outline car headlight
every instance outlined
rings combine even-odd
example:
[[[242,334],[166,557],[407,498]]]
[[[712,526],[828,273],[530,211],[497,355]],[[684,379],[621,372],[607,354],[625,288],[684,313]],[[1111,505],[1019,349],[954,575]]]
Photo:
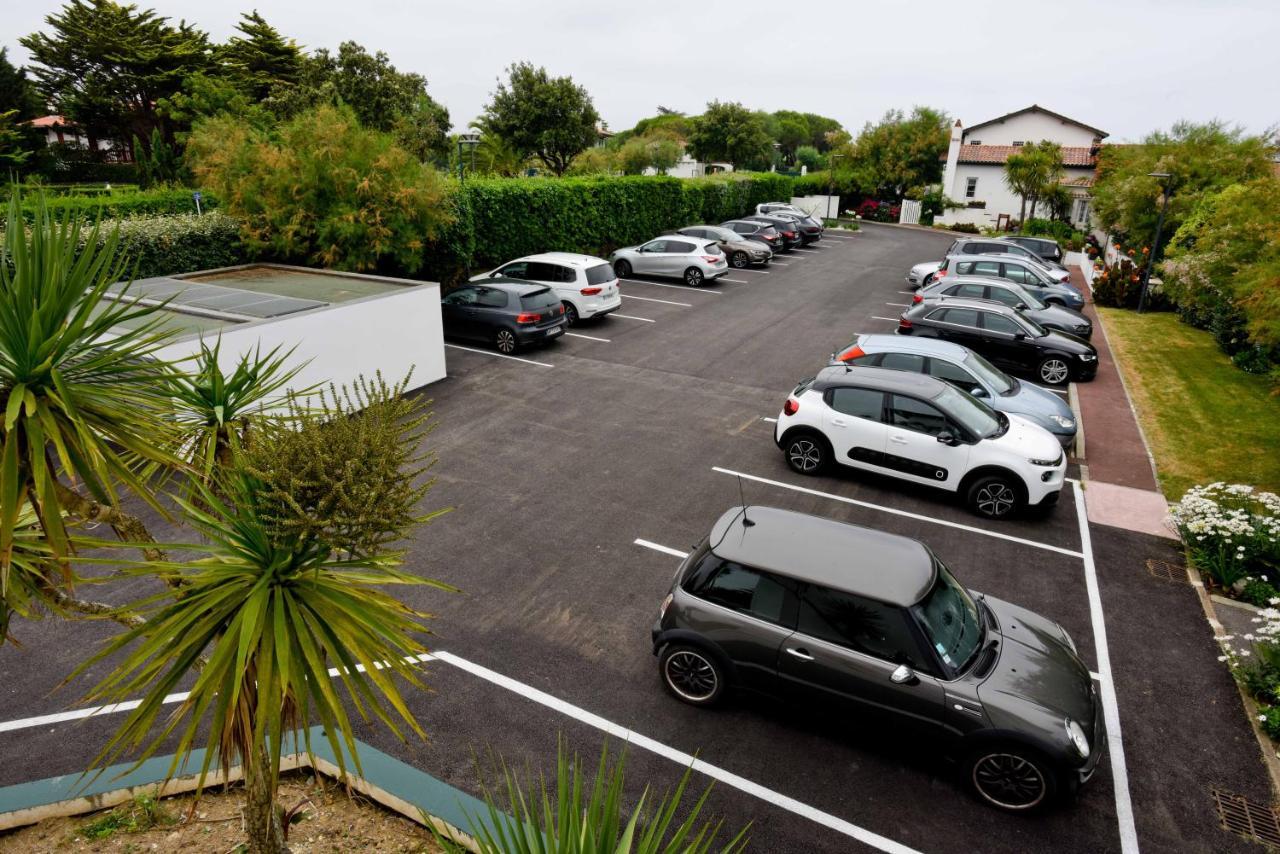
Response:
[[[1090,747],[1087,736],[1079,724],[1069,718],[1065,719],[1065,726],[1067,734],[1072,746],[1082,759],[1087,759],[1090,754]]]
[[[1093,354],[1082,354],[1078,356],[1080,361],[1085,362],[1091,362],[1096,360],[1097,356]]]
[[[1075,421],[1071,418],[1055,414],[1049,416],[1050,420],[1057,424],[1060,427],[1064,429],[1071,429],[1075,427]]]
[[[1043,459],[1029,458],[1028,461],[1032,466],[1047,467],[1052,467],[1057,465],[1060,458],[1048,459]]]

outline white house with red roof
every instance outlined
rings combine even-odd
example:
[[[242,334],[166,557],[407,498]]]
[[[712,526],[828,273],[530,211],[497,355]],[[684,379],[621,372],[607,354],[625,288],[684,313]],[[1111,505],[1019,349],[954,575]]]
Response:
[[[31,120],[30,124],[44,133],[46,145],[62,144],[82,148],[89,148],[92,142],[82,129],[62,116],[50,114]],[[131,162],[133,158],[130,146],[121,141],[107,138],[95,140],[98,150],[104,153],[102,158],[107,162]]]
[[[971,223],[982,226],[996,226],[1008,219],[1017,220],[1022,200],[1005,186],[1004,165],[1007,158],[1025,144],[1047,140],[1058,143],[1062,149],[1063,184],[1073,196],[1070,220],[1076,225],[1088,226],[1090,194],[1100,143],[1109,135],[1104,131],[1036,105],[1031,106],[966,128],[957,120],[953,128],[941,187],[947,197],[964,205],[961,209],[948,211],[936,219],[939,224]]]

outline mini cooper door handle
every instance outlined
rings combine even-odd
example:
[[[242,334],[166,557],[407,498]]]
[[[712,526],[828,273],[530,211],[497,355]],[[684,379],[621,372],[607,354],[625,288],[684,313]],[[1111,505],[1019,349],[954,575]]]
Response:
[[[803,648],[787,648],[786,651],[791,655],[799,659],[806,661],[811,661],[815,658]]]

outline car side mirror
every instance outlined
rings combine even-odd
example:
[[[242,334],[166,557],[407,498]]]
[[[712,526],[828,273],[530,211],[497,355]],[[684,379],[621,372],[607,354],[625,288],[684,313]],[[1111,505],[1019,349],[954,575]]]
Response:
[[[1026,334],[1023,332],[1016,332],[1013,336],[1015,340],[1023,340],[1026,338]]]
[[[950,431],[943,431],[937,435],[937,441],[950,446],[955,446],[959,444],[959,440]]]
[[[916,681],[916,675],[913,669],[905,664],[901,664],[892,673],[890,677],[891,681],[895,684],[909,684]]]
[[[1028,307],[1025,302],[1018,302],[1015,307],[1018,310],[1026,310]]]
[[[988,394],[986,389],[980,386],[975,386],[970,390],[970,394],[974,397],[979,398],[986,398]]]

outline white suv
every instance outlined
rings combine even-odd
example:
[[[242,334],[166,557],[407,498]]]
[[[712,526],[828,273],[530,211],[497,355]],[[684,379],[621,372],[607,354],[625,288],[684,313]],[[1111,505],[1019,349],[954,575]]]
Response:
[[[1065,457],[1057,439],[1045,429],[1015,414],[1000,413],[938,378],[872,367],[827,367],[814,378],[802,381],[787,399],[777,421],[774,438],[793,470],[804,475],[818,475],[835,462],[959,493],[973,512],[989,518],[1005,518],[1028,506],[1045,507],[1056,503],[1064,483]]]
[[[567,252],[551,252],[527,256],[511,261],[492,271],[472,277],[471,281],[500,277],[524,280],[549,286],[563,304],[567,321],[571,325],[579,320],[602,316],[621,308],[621,295],[617,277],[608,261],[597,257]]]

